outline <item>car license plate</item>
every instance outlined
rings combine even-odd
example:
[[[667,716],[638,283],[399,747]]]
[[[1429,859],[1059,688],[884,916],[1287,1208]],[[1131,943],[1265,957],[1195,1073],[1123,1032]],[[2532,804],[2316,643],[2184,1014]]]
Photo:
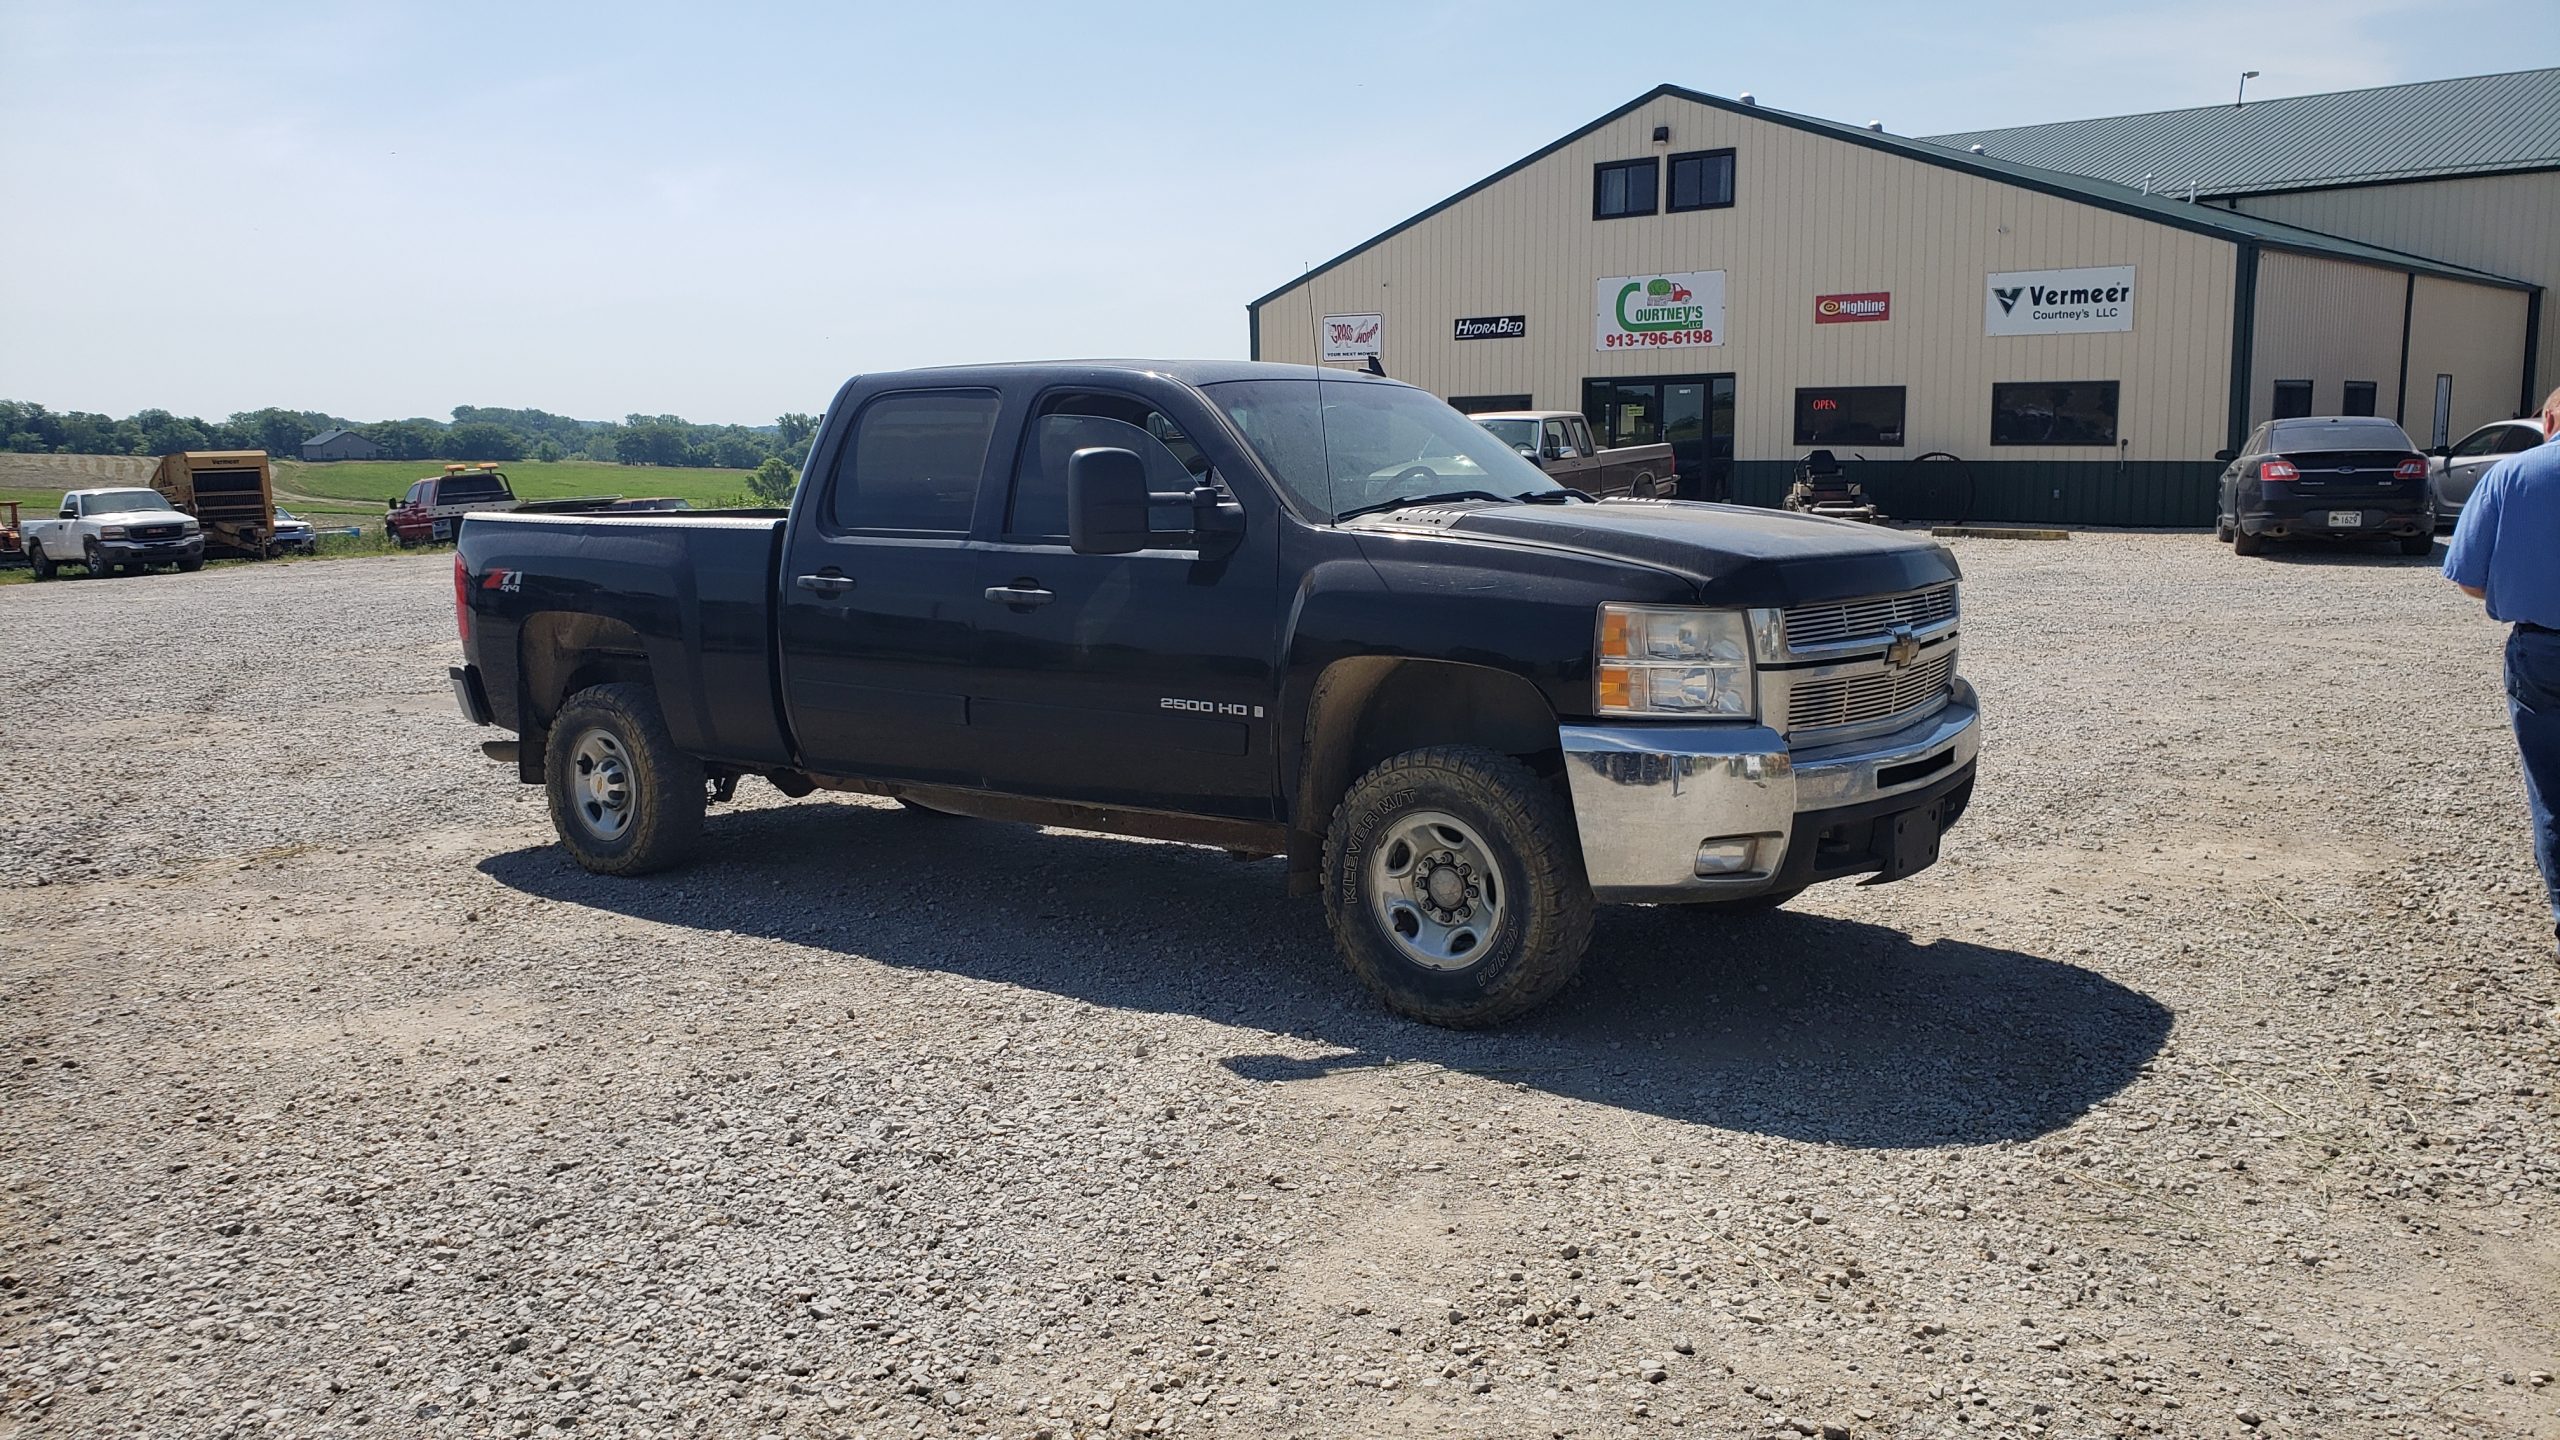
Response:
[[[2361,528],[2363,521],[2362,511],[2332,511],[2328,513],[2328,523],[2331,528],[2342,529]]]

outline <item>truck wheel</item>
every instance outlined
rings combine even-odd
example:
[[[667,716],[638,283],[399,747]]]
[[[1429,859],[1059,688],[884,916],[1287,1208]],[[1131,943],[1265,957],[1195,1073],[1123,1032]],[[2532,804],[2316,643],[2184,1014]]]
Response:
[[[182,573],[194,573],[202,570],[205,561],[200,557],[180,559],[175,564],[175,569]]]
[[[1388,1007],[1416,1019],[1462,1029],[1496,1024],[1523,1014],[1560,992],[1579,972],[1591,937],[1592,903],[1571,821],[1554,792],[1515,759],[1469,746],[1409,751],[1382,763],[1353,785],[1333,816],[1323,856],[1329,927],[1344,963]]]
[[[2262,555],[2267,551],[2269,542],[2262,536],[2250,533],[2243,528],[2235,528],[2232,542],[2235,554],[2246,557]]]
[[[84,544],[84,563],[88,573],[94,577],[102,577],[111,573],[112,568],[102,560],[97,542],[89,541]]]
[[[2228,519],[2218,516],[2215,524],[2214,531],[2216,540],[2223,543],[2230,543],[2234,540],[2235,529]]]
[[[582,690],[568,700],[551,724],[545,763],[550,812],[561,841],[583,868],[600,874],[635,875],[668,868],[689,858],[699,841],[706,805],[707,780],[701,761],[677,749],[650,688],[636,683],[613,683]]]
[[[56,563],[43,551],[40,543],[29,541],[25,548],[35,580],[49,580],[55,578],[57,571]]]

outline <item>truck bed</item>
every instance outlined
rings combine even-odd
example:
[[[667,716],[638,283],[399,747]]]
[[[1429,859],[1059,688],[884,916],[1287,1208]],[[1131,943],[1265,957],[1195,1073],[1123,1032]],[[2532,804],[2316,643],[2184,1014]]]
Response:
[[[774,612],[783,517],[781,512],[677,513],[612,516],[497,513],[469,515],[459,537],[459,552],[483,587],[522,586],[502,612],[478,611],[467,650],[479,657],[524,651],[527,665],[561,617],[584,616],[626,629],[656,676],[670,731],[680,747],[709,759],[787,765],[793,754],[775,689]],[[489,665],[491,706],[501,724],[522,730],[519,698],[510,687],[518,665]]]

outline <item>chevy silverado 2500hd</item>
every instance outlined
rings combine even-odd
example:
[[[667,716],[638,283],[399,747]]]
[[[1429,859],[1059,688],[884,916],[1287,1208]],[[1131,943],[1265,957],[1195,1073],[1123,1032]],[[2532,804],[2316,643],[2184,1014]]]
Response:
[[[1834,877],[1899,880],[1931,864],[1973,789],[1979,731],[1975,692],[1956,674],[1958,566],[1936,543],[1865,526],[1721,505],[1581,497],[1435,398],[1390,380],[1261,363],[1088,362],[944,369],[856,377],[834,398],[789,511],[612,517],[475,514],[463,523],[453,577],[467,663],[451,675],[464,714],[520,736],[483,747],[547,790],[559,837],[587,869],[631,875],[681,862],[700,839],[706,805],[755,775],[796,796],[821,788],[895,797],[923,809],[1179,840],[1286,858],[1292,889],[1320,895],[1347,966],[1393,1009],[1439,1024],[1495,1024],[1551,997],[1583,963],[1595,903],[1767,906]]]

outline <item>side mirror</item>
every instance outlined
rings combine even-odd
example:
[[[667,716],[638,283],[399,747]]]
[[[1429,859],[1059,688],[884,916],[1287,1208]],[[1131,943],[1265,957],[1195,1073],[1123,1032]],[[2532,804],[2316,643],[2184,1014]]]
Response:
[[[1528,446],[1519,446],[1515,449],[1521,456],[1534,464],[1540,462],[1542,457],[1536,448]]]
[[[2230,449],[2226,448],[2215,451],[2213,459],[2217,462],[2227,464],[2237,459],[2237,453]]]
[[[2447,445],[2437,445],[2428,449],[2425,453],[2439,459],[2449,458],[2451,453],[2451,447]]]
[[[65,519],[78,519],[76,508],[67,506],[58,511],[58,518]]]
[[[1096,446],[1075,451],[1068,460],[1068,500],[1070,547],[1078,554],[1127,554],[1147,548],[1151,541],[1148,512],[1150,499],[1143,462],[1134,451]]]

